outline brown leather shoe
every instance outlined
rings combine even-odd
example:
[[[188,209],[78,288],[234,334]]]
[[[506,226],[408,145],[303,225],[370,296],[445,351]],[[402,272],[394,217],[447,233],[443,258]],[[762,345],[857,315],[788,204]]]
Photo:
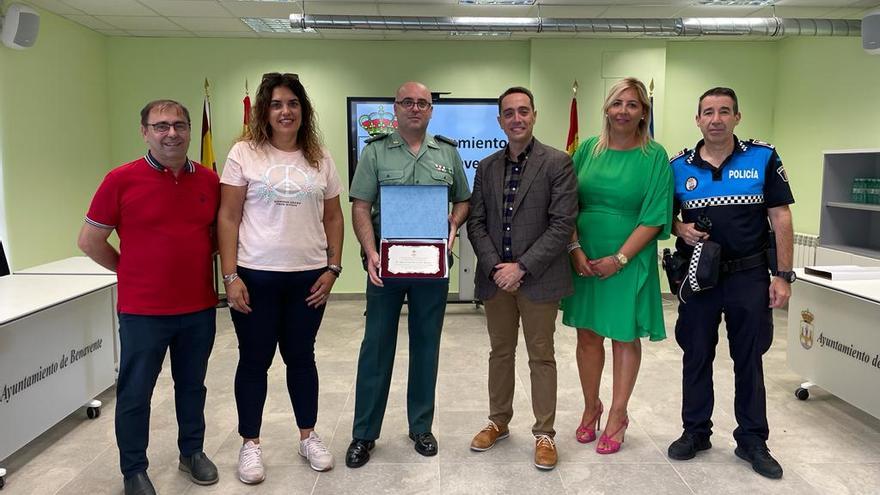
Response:
[[[555,443],[552,437],[543,434],[536,436],[535,457],[534,463],[537,468],[544,470],[550,470],[554,469],[558,459],[558,456]]]
[[[509,431],[507,427],[501,428],[492,421],[490,420],[487,426],[485,427],[474,437],[470,446],[471,450],[479,452],[485,451],[491,449],[498,440],[506,439],[509,435]]]

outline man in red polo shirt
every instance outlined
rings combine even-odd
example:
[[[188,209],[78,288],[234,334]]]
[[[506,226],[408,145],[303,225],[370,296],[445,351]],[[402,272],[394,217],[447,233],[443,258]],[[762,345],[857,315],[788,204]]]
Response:
[[[204,381],[215,334],[215,307],[217,300],[212,278],[213,229],[219,201],[219,180],[216,173],[189,160],[187,154],[191,133],[190,115],[186,108],[173,100],[157,100],[147,104],[141,112],[141,132],[149,148],[147,155],[110,171],[98,188],[85,219],[78,241],[79,248],[99,264],[117,273],[121,352],[117,391],[115,426],[125,495],[156,493],[146,473],[151,396],[166,353],[169,347],[178,427],[179,469],[188,473],[194,483],[208,485],[218,480],[217,468],[203,452],[205,389]],[[114,228],[119,236],[119,252],[107,241]]]

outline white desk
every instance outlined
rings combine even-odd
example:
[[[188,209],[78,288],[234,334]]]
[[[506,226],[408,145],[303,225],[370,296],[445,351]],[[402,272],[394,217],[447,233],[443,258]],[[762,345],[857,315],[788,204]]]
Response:
[[[0,278],[0,461],[8,456],[114,384],[114,343],[116,331],[114,323],[113,291],[116,283],[116,276],[102,275],[81,276],[67,275],[14,274]]]
[[[115,273],[101,266],[86,256],[78,256],[52,262],[18,271],[14,274],[46,274],[69,275],[107,275],[115,277]]]
[[[795,392],[799,399],[805,400],[809,395],[807,387],[816,384],[874,416],[880,418],[880,352],[880,280],[864,280],[834,281],[803,274],[803,269],[796,269],[799,280],[793,284],[788,313],[788,361],[791,368],[809,381]]]
[[[111,276],[116,281],[116,273],[107,269],[85,256],[77,256],[39,265],[15,272],[16,275],[67,275],[76,276],[80,275],[89,276]],[[115,283],[111,290],[111,306],[113,310],[113,328],[118,330],[118,321],[116,309],[117,305],[117,289]],[[114,331],[113,345],[115,370],[118,372],[120,353],[119,333]]]

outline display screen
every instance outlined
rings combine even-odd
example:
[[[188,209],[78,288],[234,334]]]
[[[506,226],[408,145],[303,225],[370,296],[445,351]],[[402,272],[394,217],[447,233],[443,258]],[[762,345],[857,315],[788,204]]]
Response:
[[[439,134],[453,139],[459,142],[458,150],[463,162],[469,185],[471,189],[479,161],[507,145],[506,137],[497,121],[498,112],[497,99],[453,99],[435,99],[432,118],[429,124],[428,133],[435,135]],[[391,133],[396,127],[392,98],[348,97],[349,185],[351,182],[358,160],[368,138],[379,133]]]

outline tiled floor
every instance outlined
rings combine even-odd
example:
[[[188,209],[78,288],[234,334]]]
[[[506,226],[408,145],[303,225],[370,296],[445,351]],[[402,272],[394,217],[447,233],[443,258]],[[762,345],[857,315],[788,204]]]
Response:
[[[525,347],[521,341],[511,438],[482,454],[468,450],[470,439],[485,423],[487,403],[486,383],[488,344],[483,313],[472,305],[449,305],[443,336],[434,431],[440,443],[440,455],[427,459],[414,452],[408,439],[405,408],[407,347],[406,331],[399,340],[395,375],[382,435],[368,465],[354,471],[342,463],[352,425],[356,361],[363,328],[363,301],[333,300],[327,312],[317,345],[321,390],[318,430],[336,456],[338,467],[326,473],[313,472],[296,452],[295,426],[285,386],[280,355],[270,372],[270,389],[263,426],[263,446],[268,478],[262,485],[246,486],[238,481],[235,470],[239,445],[232,382],[237,359],[236,340],[226,310],[219,312],[217,342],[209,365],[206,451],[220,467],[220,483],[209,487],[194,486],[177,469],[176,433],[170,373],[164,369],[154,394],[149,473],[161,494],[384,493],[588,493],[592,494],[785,493],[806,494],[880,493],[880,421],[817,388],[807,402],[797,401],[792,392],[802,380],[786,367],[785,312],[777,312],[775,342],[765,359],[772,452],[786,469],[782,481],[764,480],[733,455],[732,373],[723,338],[715,366],[716,400],[714,447],[690,462],[669,461],[665,447],[679,435],[680,351],[671,336],[675,313],[674,303],[665,303],[669,339],[659,343],[644,342],[642,368],[629,413],[631,422],[623,448],[617,455],[601,456],[575,441],[573,433],[581,414],[582,400],[574,359],[575,331],[558,324],[556,352],[559,373],[557,427],[560,463],[555,471],[541,472],[532,466],[531,415]],[[113,429],[113,389],[103,394],[104,414],[94,421],[76,413],[1,464],[9,469],[5,494],[122,493]],[[610,352],[601,397],[610,401]]]

